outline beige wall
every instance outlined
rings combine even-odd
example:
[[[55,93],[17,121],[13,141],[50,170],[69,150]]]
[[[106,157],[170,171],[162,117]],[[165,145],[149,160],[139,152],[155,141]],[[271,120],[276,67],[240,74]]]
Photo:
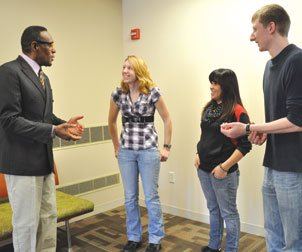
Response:
[[[230,68],[235,71],[239,80],[241,96],[253,122],[263,122],[264,116],[262,86],[262,76],[265,64],[269,57],[269,53],[259,53],[257,45],[248,41],[252,30],[251,21],[252,14],[263,5],[273,1],[253,0],[213,0],[209,1],[203,0],[123,0],[123,23],[124,55],[135,54],[145,58],[150,68],[152,77],[162,91],[172,117],[173,125],[173,147],[168,162],[162,165],[160,179],[160,190],[161,200],[166,211],[201,220],[208,221],[208,212],[205,201],[193,163],[196,150],[196,145],[200,136],[200,115],[202,107],[210,98],[208,76],[211,71],[217,68]],[[246,156],[240,163],[240,184],[238,192],[238,206],[241,216],[242,230],[258,234],[263,234],[263,222],[261,188],[263,173],[262,162],[264,147],[254,146],[253,151]],[[289,39],[301,46],[302,33],[300,32],[301,16],[301,5],[299,1],[274,1],[283,5],[291,15],[292,25]],[[131,42],[129,33],[131,28],[141,28],[141,40]],[[163,128],[159,116],[157,116],[157,128],[160,134],[160,145],[163,145]],[[171,170],[176,174],[176,183],[171,185],[168,181],[168,174]]]
[[[122,2],[118,0],[55,0],[51,1],[39,0],[11,0],[9,1],[0,1],[0,29],[1,33],[0,40],[0,64],[15,59],[21,51],[20,40],[23,29],[30,25],[41,25],[47,27],[55,42],[55,47],[57,51],[55,60],[52,67],[43,69],[50,78],[54,95],[54,111],[57,116],[67,119],[75,115],[85,115],[83,122],[86,126],[106,125],[109,107],[110,92],[119,85],[121,64],[123,60],[122,35]],[[113,154],[112,143],[106,143],[54,151],[55,159],[58,168],[61,185],[70,184],[118,172],[118,166]],[[84,196],[95,201],[97,211],[123,204],[123,192],[122,185]]]
[[[259,53],[256,44],[249,42],[251,30],[250,18],[254,11],[264,4],[273,1],[253,0],[210,0],[122,0],[56,0],[52,1],[38,0],[0,1],[0,56],[0,64],[16,58],[20,50],[20,36],[25,27],[35,24],[46,26],[54,38],[57,51],[56,59],[52,67],[44,70],[50,78],[55,98],[54,108],[57,115],[65,119],[76,114],[85,114],[84,124],[88,126],[107,124],[107,116],[110,93],[119,83],[122,60],[129,54],[135,54],[143,57],[149,65],[152,76],[162,91],[173,119],[173,146],[169,161],[162,164],[160,180],[160,193],[164,211],[208,222],[208,213],[193,163],[196,150],[196,144],[200,136],[200,114],[202,107],[210,98],[208,76],[213,69],[223,67],[232,69],[237,73],[243,102],[253,121],[260,122],[264,121],[262,86],[262,76],[265,64],[269,57],[268,53]],[[111,142],[55,151],[55,158],[59,169],[61,184],[69,184],[117,172],[118,168],[113,154]],[[263,170],[261,166],[264,147],[256,147],[240,162],[241,174],[238,195],[238,206],[241,216],[242,230],[263,235],[263,225],[261,189]],[[98,212],[123,204],[123,194],[122,185],[84,196],[95,201]],[[301,5],[298,0],[274,1],[282,4],[290,14],[292,23],[289,39],[299,45],[302,38],[299,26],[302,22]],[[130,41],[130,32],[131,28],[141,28],[141,41]],[[160,145],[163,145],[163,128],[161,120],[157,114],[156,124],[160,137]],[[168,175],[170,171],[175,172],[176,184],[168,184]]]

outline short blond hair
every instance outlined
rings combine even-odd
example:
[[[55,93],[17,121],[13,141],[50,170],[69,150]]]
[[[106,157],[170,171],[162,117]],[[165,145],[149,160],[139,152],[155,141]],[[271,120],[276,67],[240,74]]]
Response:
[[[277,4],[269,4],[271,5],[266,5],[261,8],[257,11],[256,11],[252,17],[252,22],[253,22],[258,19],[260,23],[262,23],[264,27],[268,27],[267,26],[270,22],[274,22],[276,24],[278,33],[282,36],[287,37],[288,35],[289,30],[290,26],[290,19],[288,14],[285,10],[284,8]]]
[[[155,86],[155,84],[151,78],[149,69],[147,65],[143,59],[137,56],[135,56],[131,55],[126,58],[125,61],[129,61],[138,79],[138,86],[139,92],[145,94],[145,95],[149,95],[149,90],[150,88]],[[121,82],[122,93],[127,93],[129,92],[129,88],[128,84],[123,82],[123,79]]]

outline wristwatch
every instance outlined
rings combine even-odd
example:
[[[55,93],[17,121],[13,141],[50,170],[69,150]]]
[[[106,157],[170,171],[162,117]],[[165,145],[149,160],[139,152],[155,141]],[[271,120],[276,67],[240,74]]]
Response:
[[[164,144],[163,147],[169,149],[171,149],[172,145],[168,144]]]
[[[250,133],[250,124],[249,122],[246,126],[246,135],[249,135]]]

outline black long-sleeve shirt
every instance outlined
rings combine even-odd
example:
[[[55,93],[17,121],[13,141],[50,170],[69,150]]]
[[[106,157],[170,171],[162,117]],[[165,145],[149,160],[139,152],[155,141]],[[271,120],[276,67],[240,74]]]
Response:
[[[266,122],[270,122],[285,117],[292,123],[300,127],[302,126],[302,50],[295,45],[291,44],[285,48],[275,57],[267,62],[263,80],[263,84],[265,103],[265,110]],[[269,134],[267,139],[266,148],[263,164],[265,166],[280,171],[302,172],[302,132],[294,132],[296,133],[276,134]]]
[[[201,120],[201,127],[202,133],[200,139],[197,145],[197,149],[200,160],[200,164],[199,168],[205,171],[210,172],[220,163],[222,163],[230,157],[237,148],[244,156],[250,151],[252,147],[251,143],[248,141],[247,136],[243,136],[236,139],[231,139],[227,137],[220,132],[220,126],[223,122],[217,121],[210,124],[205,123]],[[229,122],[236,122],[249,123],[249,117],[244,109],[241,105],[237,104],[234,111],[232,117]],[[238,169],[238,165],[237,163],[229,169],[228,173],[232,173]]]

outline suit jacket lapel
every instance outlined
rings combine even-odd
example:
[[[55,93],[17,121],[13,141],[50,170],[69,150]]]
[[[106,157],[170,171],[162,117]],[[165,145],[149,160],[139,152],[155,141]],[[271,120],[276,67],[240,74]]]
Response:
[[[22,67],[22,70],[33,83],[40,92],[44,100],[45,100],[45,91],[44,91],[41,83],[39,78],[35,73],[29,64],[20,56],[17,59],[20,63]]]

